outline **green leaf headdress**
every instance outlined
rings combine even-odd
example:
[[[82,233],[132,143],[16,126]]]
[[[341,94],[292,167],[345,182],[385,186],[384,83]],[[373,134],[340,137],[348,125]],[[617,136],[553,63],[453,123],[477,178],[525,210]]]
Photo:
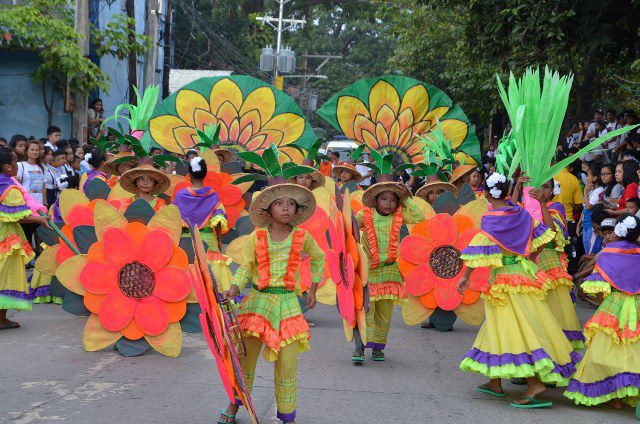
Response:
[[[424,159],[421,163],[417,164],[413,175],[424,177],[432,175],[436,175],[441,181],[447,181],[447,175],[451,173],[456,160],[454,156],[455,150],[452,145],[451,140],[447,138],[438,121],[436,127],[428,134],[419,138],[419,142],[423,143]]]
[[[403,164],[393,168],[393,164],[394,154],[383,151],[380,153],[366,145],[361,145],[352,152],[351,157],[354,161],[359,160],[363,153],[365,148],[367,148],[374,162],[371,163],[365,162],[359,164],[369,168],[379,176],[393,176],[407,169],[411,169],[416,166],[413,164]]]
[[[117,120],[121,117],[120,112],[125,108],[128,112],[129,117],[125,117],[129,125],[131,131],[137,130],[144,131],[148,131],[148,124],[156,106],[159,97],[160,89],[159,85],[147,86],[142,95],[135,86],[133,88],[136,95],[136,105],[130,104],[121,104],[115,108],[114,114],[106,119],[103,124],[111,120]]]
[[[101,138],[95,145],[108,153],[115,153],[119,151],[131,149],[135,156],[126,156],[116,159],[111,162],[114,165],[135,161],[139,159],[147,158],[146,162],[151,162],[160,167],[166,167],[168,162],[183,163],[182,159],[174,155],[168,154],[162,154],[151,157],[150,152],[143,147],[141,141],[132,135],[123,133],[111,127],[106,130],[116,138],[112,141],[108,141],[106,136]]]
[[[598,147],[605,141],[629,131],[637,126],[631,126],[612,131],[596,139],[576,153],[552,166],[557,149],[557,143],[566,111],[573,78],[572,74],[561,77],[558,72],[552,71],[545,67],[542,89],[540,85],[540,74],[538,69],[528,68],[518,81],[511,72],[507,92],[497,75],[499,92],[513,126],[512,132],[521,168],[531,179],[530,186],[539,187],[545,182],[552,178],[562,169],[579,157]]]
[[[261,155],[254,152],[237,152],[238,156],[247,162],[263,170],[266,175],[254,174],[248,174],[235,179],[232,183],[239,184],[251,181],[266,180],[271,184],[284,182],[299,175],[310,174],[316,170],[310,167],[298,165],[292,162],[287,162],[281,165],[279,161],[279,152],[277,146],[272,143],[268,148],[263,151]]]

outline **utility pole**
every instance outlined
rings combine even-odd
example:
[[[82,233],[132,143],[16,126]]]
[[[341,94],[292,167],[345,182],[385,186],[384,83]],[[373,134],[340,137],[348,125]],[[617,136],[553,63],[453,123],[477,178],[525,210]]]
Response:
[[[75,90],[72,95],[73,99],[72,130],[72,136],[82,141],[87,141],[87,119],[88,99],[87,94]],[[78,45],[82,51],[84,56],[88,58],[89,52],[89,0],[75,0],[75,30],[82,36],[78,38]]]
[[[298,24],[304,25],[306,23],[306,19],[284,19],[284,5],[292,0],[276,0],[279,4],[279,9],[278,18],[274,18],[270,16],[256,17],[256,20],[260,21],[264,24],[268,24],[277,31],[277,40],[275,58],[275,64],[273,72],[274,74],[274,85],[279,74],[279,67],[281,58],[282,42],[282,33],[287,30]],[[283,24],[290,24],[284,28]],[[272,23],[277,23],[277,26]]]
[[[133,87],[137,85],[137,57],[135,52],[131,51],[128,55],[128,95],[130,104],[136,104],[136,96]],[[129,32],[128,36],[130,44],[133,45],[136,41],[135,37],[136,33],[135,22],[135,4],[134,0],[126,0],[126,10],[127,16],[133,20],[129,26]]]
[[[163,77],[162,98],[169,97],[169,78],[171,62],[171,25],[173,17],[172,14],[171,0],[167,0],[164,27],[164,43],[163,50],[164,48],[163,59]]]
[[[150,38],[150,47],[145,54],[144,61],[143,85],[144,89],[149,86],[155,84],[157,63],[157,51],[158,23],[159,15],[158,17],[159,2],[160,0],[146,0],[146,7],[145,34]]]

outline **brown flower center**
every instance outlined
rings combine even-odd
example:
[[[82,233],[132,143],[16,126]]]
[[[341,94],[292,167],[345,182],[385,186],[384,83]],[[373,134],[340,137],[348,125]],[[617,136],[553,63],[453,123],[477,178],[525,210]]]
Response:
[[[151,295],[155,286],[155,276],[152,270],[147,266],[139,262],[131,262],[122,267],[118,275],[118,282],[120,290],[128,297],[134,299],[142,299]]]
[[[460,258],[461,252],[453,246],[446,245],[435,248],[430,255],[429,262],[431,268],[436,275],[441,278],[448,279],[455,277],[461,270],[463,266],[463,262]]]

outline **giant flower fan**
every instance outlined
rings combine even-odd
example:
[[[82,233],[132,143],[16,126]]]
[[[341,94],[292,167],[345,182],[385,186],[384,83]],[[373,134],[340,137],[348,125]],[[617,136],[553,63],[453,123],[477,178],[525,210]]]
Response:
[[[180,215],[176,207],[167,205],[145,223],[135,220],[129,220],[115,208],[106,202],[97,202],[94,209],[94,242],[79,246],[80,254],[65,260],[57,269],[56,276],[67,289],[82,297],[85,306],[91,313],[84,330],[83,340],[86,351],[97,351],[125,339],[131,343],[143,340],[161,353],[170,356],[178,356],[181,350],[182,332],[180,322],[187,312],[187,298],[191,290],[187,269],[189,262],[187,253],[178,246],[181,234]]]
[[[203,131],[207,125],[220,125],[220,147],[227,147],[240,151],[260,152],[273,144],[280,148],[283,162],[290,161],[301,163],[303,154],[292,144],[307,149],[316,139],[310,125],[299,108],[292,99],[272,86],[250,76],[227,76],[221,77],[202,78],[186,85],[161,102],[156,109],[149,122],[149,133],[142,140],[148,146],[153,142],[172,152],[182,153],[196,145],[199,140],[197,130]]]
[[[403,318],[408,325],[417,325],[437,310],[452,311],[459,317],[470,324],[479,325],[483,316],[482,305],[479,301],[481,291],[488,282],[490,272],[489,268],[476,268],[471,273],[469,290],[463,295],[458,292],[457,284],[467,268],[460,258],[461,251],[466,248],[471,240],[480,230],[480,218],[486,210],[486,201],[476,200],[465,205],[452,215],[445,213],[440,213],[422,222],[411,227],[410,234],[401,241],[399,248],[399,266],[404,278],[409,299],[408,303],[403,306]]]
[[[399,156],[404,163],[421,163],[424,159],[423,145],[418,138],[427,135],[435,128],[438,119],[446,136],[451,142],[458,161],[468,163],[480,163],[480,153],[479,142],[474,130],[461,108],[453,103],[449,97],[440,89],[414,79],[402,76],[383,76],[359,81],[347,87],[335,95],[318,110],[318,114],[335,128],[343,133],[349,138],[366,145],[375,150],[385,150]]]

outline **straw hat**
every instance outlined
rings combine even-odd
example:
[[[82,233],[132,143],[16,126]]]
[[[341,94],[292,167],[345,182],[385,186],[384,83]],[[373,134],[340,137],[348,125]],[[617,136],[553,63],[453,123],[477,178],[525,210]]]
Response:
[[[362,182],[363,177],[357,170],[353,164],[346,164],[342,165],[338,165],[333,167],[332,173],[334,177],[339,178],[340,173],[345,170],[349,172],[353,175],[352,180],[357,183]]]
[[[295,200],[298,205],[302,206],[293,218],[291,222],[291,226],[298,226],[308,220],[314,214],[316,207],[315,197],[310,190],[299,185],[284,182],[283,178],[276,178],[270,181],[270,185],[258,193],[252,201],[249,210],[249,215],[250,219],[256,227],[265,228],[272,222],[272,218],[267,210],[273,202],[278,198],[289,197]]]
[[[122,188],[131,193],[136,193],[137,191],[135,181],[138,177],[146,175],[155,180],[156,182],[152,192],[153,196],[165,192],[170,187],[171,182],[168,176],[162,172],[154,168],[152,165],[144,164],[125,172],[120,179],[120,184]]]
[[[452,184],[448,182],[438,181],[432,181],[419,188],[416,193],[416,197],[417,196],[426,200],[427,200],[427,196],[430,191],[437,190],[442,190],[446,192],[451,192],[455,194],[457,193],[457,188]]]
[[[381,193],[385,191],[391,191],[397,194],[401,202],[404,202],[408,197],[406,192],[399,187],[400,182],[394,182],[392,175],[384,174],[378,177],[379,182],[368,188],[364,193],[362,197],[362,201],[363,205],[372,208],[376,208],[376,197]]]
[[[130,151],[121,151],[114,155],[110,155],[106,162],[105,167],[108,172],[112,175],[120,175],[117,170],[117,166],[122,163],[114,163],[115,161],[124,157],[129,157],[135,159],[126,163],[132,163],[135,167],[138,163],[138,158]]]
[[[214,154],[222,156],[220,163],[222,165],[233,161],[234,160],[234,156],[233,152],[227,149],[221,148],[219,148],[214,150]]]
[[[304,174],[311,177],[312,183],[310,189],[312,191],[319,187],[324,187],[326,181],[325,176],[312,166],[309,166],[301,165],[306,168],[313,169],[313,172],[309,174]],[[295,184],[295,177],[291,177],[287,182]]]
[[[454,184],[460,179],[474,171],[477,167],[470,165],[458,165],[453,171],[450,181],[451,184]]]

